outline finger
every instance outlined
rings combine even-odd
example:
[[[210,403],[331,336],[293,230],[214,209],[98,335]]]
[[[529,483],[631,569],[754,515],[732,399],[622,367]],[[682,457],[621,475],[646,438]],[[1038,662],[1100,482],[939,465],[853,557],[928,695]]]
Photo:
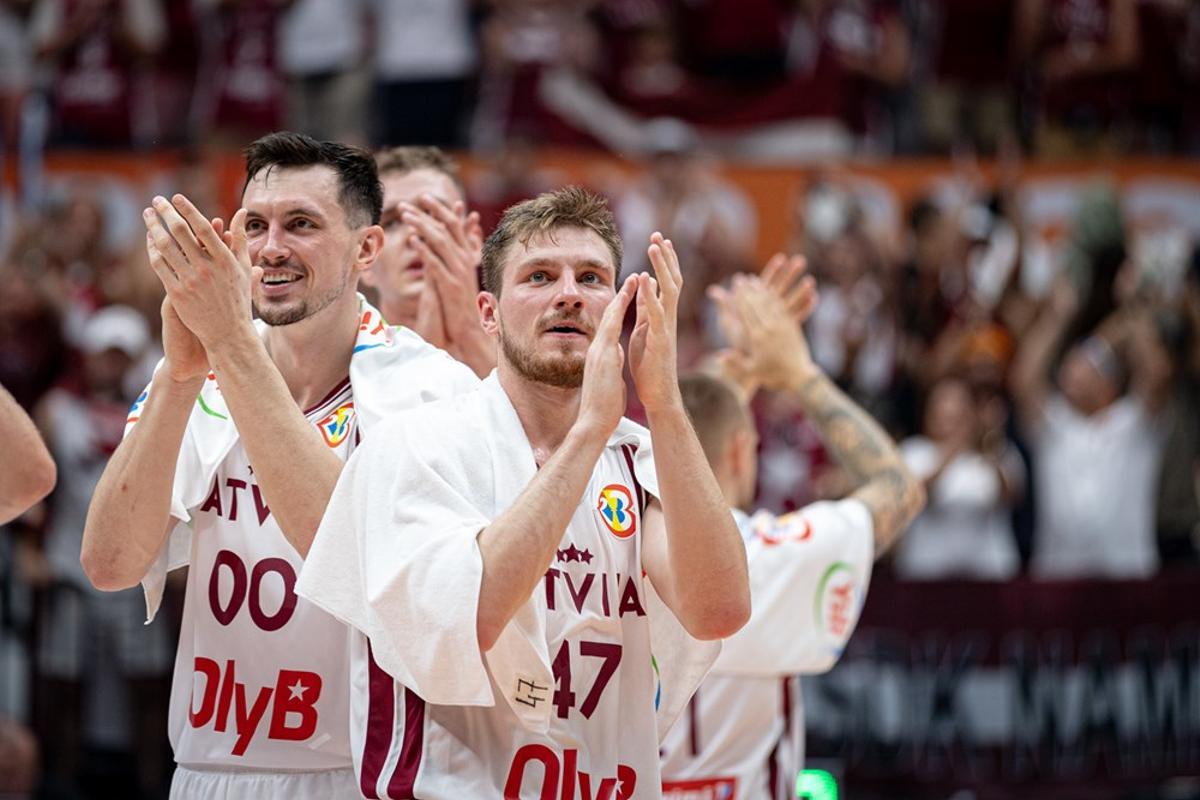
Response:
[[[176,208],[164,198],[157,195],[152,202],[152,206],[161,219],[161,224],[178,245],[180,249],[187,257],[193,268],[199,267],[203,260],[205,254],[199,241],[189,225]]]
[[[147,255],[150,266],[157,276],[165,289],[169,292],[179,285],[179,279],[176,274],[162,257],[149,232],[147,232]]]
[[[819,301],[819,292],[815,280],[810,276],[806,276],[802,282],[806,286],[806,291],[802,297],[801,302],[794,316],[798,322],[803,323],[809,318],[817,306]]]
[[[174,273],[178,275],[191,271],[191,266],[187,256],[163,225],[161,220],[153,208],[146,208],[143,212],[143,219],[150,241],[157,249],[159,254]]]
[[[614,344],[619,338],[625,314],[634,295],[638,289],[638,283],[637,276],[631,275],[624,282],[614,298],[605,310],[593,341],[605,344]]]
[[[224,241],[226,232],[225,229],[224,220],[218,216],[211,219],[210,223],[218,236]]]
[[[453,207],[449,206],[430,195],[422,195],[418,200],[419,207],[427,214],[445,226],[451,237],[462,245],[466,246],[463,214],[465,209],[461,202],[456,202]]]
[[[778,293],[782,295],[795,291],[797,288],[797,282],[806,270],[806,259],[802,256],[797,255],[788,258],[780,274],[780,280],[778,286]]]
[[[208,254],[215,256],[223,246],[223,242],[219,234],[215,231],[211,221],[201,214],[187,197],[181,194],[176,194],[172,196],[171,205],[181,216],[198,242]]]
[[[644,300],[645,319],[656,327],[664,324],[665,311],[659,296],[659,285],[656,279],[642,272],[640,276],[640,284],[638,292],[638,301]],[[643,309],[643,305],[639,301],[639,310]]]
[[[658,231],[651,235],[651,244],[646,251],[654,269],[654,276],[662,288],[668,302],[672,302],[677,297],[680,285],[682,281],[678,269],[678,260],[672,244],[661,235]]]
[[[414,211],[410,205],[408,210],[402,212],[402,220],[412,228],[424,241],[427,245],[442,257],[453,270],[463,259],[455,253],[456,245],[445,225],[427,214],[420,211]]]
[[[768,261],[761,272],[761,279],[769,285],[774,285],[778,275],[786,262],[786,256],[782,253],[775,253]]]
[[[246,227],[247,212],[245,208],[239,208],[232,219],[229,234],[229,247],[241,265],[250,269],[253,276],[255,268],[260,276],[263,270],[252,266],[248,248],[248,239]]]
[[[740,317],[734,306],[734,299],[732,293],[724,287],[719,285],[709,286],[708,295],[713,302],[717,312],[718,324],[727,341],[731,347],[738,349],[745,349],[746,339]]]
[[[457,282],[457,276],[438,253],[428,246],[421,236],[411,235],[408,240],[409,246],[415,250],[426,268],[426,277],[436,284],[445,284],[447,289],[453,289]]]

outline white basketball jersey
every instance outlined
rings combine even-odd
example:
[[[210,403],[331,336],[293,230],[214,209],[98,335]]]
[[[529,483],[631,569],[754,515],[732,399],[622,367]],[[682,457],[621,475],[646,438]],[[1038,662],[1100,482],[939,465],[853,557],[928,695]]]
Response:
[[[548,735],[534,734],[522,726],[502,697],[508,692],[491,680],[497,703],[492,707],[428,705],[377,666],[364,636],[357,634],[352,661],[352,736],[362,794],[368,798],[447,800],[489,797],[567,800],[610,800],[659,797],[660,787],[656,717],[658,667],[652,657],[646,607],[647,581],[641,569],[641,526],[647,496],[634,478],[632,446],[607,447],[563,536],[554,559],[537,591],[545,593],[547,613],[546,637],[555,680],[551,686],[532,681],[518,687],[518,702],[551,705],[551,725]]]
[[[795,796],[796,777],[803,765],[803,715],[798,673],[823,673],[834,665],[856,624],[865,598],[873,561],[873,521],[867,508],[858,500],[816,503],[781,517],[761,511],[751,517],[734,512],[747,547],[753,615],[745,627],[725,642],[721,655],[662,745],[665,800],[784,800]]]
[[[257,484],[252,467],[239,441],[220,465],[204,503],[189,510],[193,524],[187,592],[170,700],[169,733],[177,762],[185,766],[285,771],[342,768],[351,766],[347,726],[349,631],[343,624],[295,594],[294,588],[303,560],[284,537]],[[358,427],[348,379],[306,414],[332,449],[345,461],[358,440]]]

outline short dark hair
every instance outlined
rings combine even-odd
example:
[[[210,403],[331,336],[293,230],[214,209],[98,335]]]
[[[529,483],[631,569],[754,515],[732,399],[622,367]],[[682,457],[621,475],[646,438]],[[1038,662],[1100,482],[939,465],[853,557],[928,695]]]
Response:
[[[426,169],[446,175],[454,184],[461,195],[465,198],[466,192],[457,162],[437,146],[397,146],[383,149],[375,153],[375,160],[380,176],[393,172],[405,174],[422,169]]]
[[[542,194],[509,207],[494,230],[484,242],[481,260],[482,288],[499,297],[502,282],[503,260],[510,245],[516,240],[525,245],[535,234],[551,234],[556,229],[570,227],[581,228],[595,232],[609,249],[616,272],[620,273],[622,262],[622,242],[613,215],[604,198],[578,186],[571,186]]]
[[[259,173],[274,168],[300,168],[312,166],[328,166],[337,173],[339,183],[338,200],[346,215],[347,223],[352,227],[379,224],[382,212],[383,194],[374,158],[364,149],[336,142],[320,141],[301,133],[283,131],[268,134],[256,140],[243,151],[246,161],[246,179],[242,192]]]
[[[679,378],[682,401],[706,457],[712,465],[726,449],[733,435],[743,425],[749,423],[748,411],[733,387],[724,380],[705,373],[692,373]]]

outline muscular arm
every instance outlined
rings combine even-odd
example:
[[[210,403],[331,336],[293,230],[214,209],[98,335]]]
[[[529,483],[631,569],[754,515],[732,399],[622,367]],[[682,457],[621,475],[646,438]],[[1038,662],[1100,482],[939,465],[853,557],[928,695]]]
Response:
[[[657,591],[691,635],[699,639],[716,639],[730,636],[749,620],[751,606],[747,563],[744,543],[681,403],[678,409],[650,415],[649,424],[662,505],[649,505],[643,519],[643,565]]]
[[[54,488],[56,480],[56,468],[53,460],[32,421],[8,391],[0,385],[0,436],[5,442],[9,454],[4,469],[0,469],[0,524],[8,522],[42,499]]]
[[[89,579],[99,590],[114,591],[135,586],[143,578],[160,551],[171,527],[170,508],[177,459],[189,416],[203,380],[173,381],[164,367],[156,373],[137,424],[117,449],[102,474],[89,505],[82,544],[81,563]]]
[[[483,564],[477,619],[477,633],[481,651],[490,650],[507,624],[531,595],[547,570],[569,522],[577,507],[607,440],[607,434],[601,429],[576,426],[512,505],[477,536]]]
[[[792,390],[823,441],[859,487],[850,495],[865,504],[873,516],[876,556],[886,552],[924,505],[925,493],[923,486],[909,471],[891,438],[868,414],[851,400],[825,375],[814,368],[794,382]]]
[[[305,419],[263,344],[253,329],[248,326],[242,334],[233,336],[219,348],[210,352],[217,379],[259,486],[284,535],[301,556],[306,556],[343,467],[343,462],[324,442],[316,428]]]

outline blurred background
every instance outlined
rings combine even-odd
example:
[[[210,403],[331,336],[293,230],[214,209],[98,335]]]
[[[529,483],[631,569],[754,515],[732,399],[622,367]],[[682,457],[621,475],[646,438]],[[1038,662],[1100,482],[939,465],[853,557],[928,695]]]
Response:
[[[0,531],[0,796],[52,798],[165,798],[172,764],[164,723],[180,598],[147,627],[139,591],[102,595],[88,587],[77,558],[90,493],[158,356],[160,285],[145,261],[139,211],[155,193],[184,192],[211,217],[236,210],[242,179],[241,146],[280,127],[369,146],[430,143],[451,150],[462,163],[470,202],[489,230],[509,203],[566,183],[584,183],[611,199],[627,243],[626,271],[648,269],[640,242],[660,228],[679,248],[687,282],[681,310],[681,368],[694,367],[723,342],[704,290],[781,252],[805,253],[823,298],[807,329],[816,360],[892,432],[929,489],[930,504],[894,553],[878,565],[860,627],[837,669],[806,684],[809,764],[830,770],[848,798],[1200,798],[1200,210],[1200,1],[1175,0],[0,0],[0,380],[35,417],[59,464],[59,486],[49,500]],[[844,480],[788,398],[763,394],[754,403],[762,441],[758,504],[779,513],[840,492]],[[20,453],[4,452],[3,469],[19,469]]]

